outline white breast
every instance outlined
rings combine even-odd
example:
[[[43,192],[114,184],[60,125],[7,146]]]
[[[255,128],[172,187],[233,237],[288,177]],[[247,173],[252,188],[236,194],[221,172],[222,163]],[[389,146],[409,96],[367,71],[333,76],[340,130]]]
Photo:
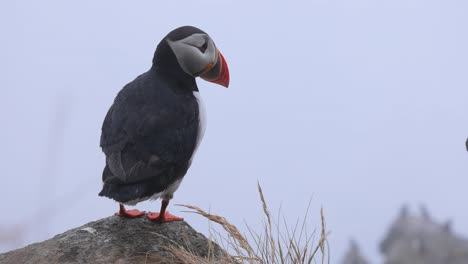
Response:
[[[199,110],[199,124],[197,137],[195,150],[194,151],[191,157],[189,162],[191,163],[198,148],[203,138],[205,132],[206,126],[206,115],[205,106],[199,92],[195,91],[193,93],[196,99],[197,99]]]

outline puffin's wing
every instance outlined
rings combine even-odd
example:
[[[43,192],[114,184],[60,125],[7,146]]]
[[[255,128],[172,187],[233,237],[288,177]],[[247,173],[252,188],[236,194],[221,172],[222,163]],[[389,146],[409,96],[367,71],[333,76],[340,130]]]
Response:
[[[123,183],[134,183],[161,176],[176,166],[189,160],[195,147],[198,128],[198,107],[195,100],[189,100],[183,103],[175,103],[163,93],[154,93],[148,87],[153,89],[139,77],[122,89],[107,114],[103,124],[100,144],[106,156],[106,163],[111,174],[103,175],[103,181],[115,181]]]

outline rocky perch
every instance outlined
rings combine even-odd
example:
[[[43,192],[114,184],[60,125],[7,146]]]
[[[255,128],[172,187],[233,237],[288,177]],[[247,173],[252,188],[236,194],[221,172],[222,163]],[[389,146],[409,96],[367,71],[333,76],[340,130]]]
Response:
[[[0,255],[0,264],[6,263],[29,263],[33,264],[48,263],[116,263],[120,264],[139,263],[182,263],[171,251],[167,247],[178,248],[202,257],[210,257],[214,259],[220,259],[228,255],[217,245],[203,235],[197,232],[184,221],[155,224],[144,217],[135,219],[128,219],[112,216],[85,225],[68,231],[43,242],[32,244],[23,248],[8,252]]]

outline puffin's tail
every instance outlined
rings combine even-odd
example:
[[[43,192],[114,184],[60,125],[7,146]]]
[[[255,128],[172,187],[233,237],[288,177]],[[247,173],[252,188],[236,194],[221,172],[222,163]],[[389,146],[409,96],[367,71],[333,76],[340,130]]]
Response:
[[[120,182],[112,173],[107,165],[103,172],[103,187],[98,195],[106,197],[113,199],[118,202],[126,204],[132,204],[132,201],[144,200],[154,194],[150,187],[148,189],[148,184],[144,182],[140,183],[133,183],[129,184]]]
[[[148,191],[147,185],[141,183],[129,184],[122,184],[104,183],[103,187],[99,195],[110,198],[116,201],[124,204],[133,205],[140,201],[145,200],[150,197],[153,193]]]

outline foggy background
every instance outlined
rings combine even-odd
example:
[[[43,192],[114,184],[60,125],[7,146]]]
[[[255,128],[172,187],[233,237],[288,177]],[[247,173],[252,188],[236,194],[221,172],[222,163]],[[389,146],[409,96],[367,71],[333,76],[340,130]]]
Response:
[[[229,89],[199,80],[198,84],[207,108],[208,128],[192,166],[168,210],[183,217],[196,229],[207,234],[208,222],[200,216],[184,213],[172,204],[181,203],[196,205],[223,216],[244,229],[244,220],[259,229],[262,212],[256,188],[257,179],[261,182],[271,210],[276,213],[281,204],[283,213],[293,221],[303,215],[311,197],[309,228],[320,228],[320,206],[325,210],[333,264],[341,259],[350,238],[356,238],[364,253],[375,263],[379,260],[378,244],[403,202],[415,207],[424,202],[437,220],[453,219],[455,232],[468,236],[467,186],[468,158],[464,145],[468,132],[468,33],[468,2],[460,0],[409,0],[219,1],[83,1],[16,1],[0,1],[0,116],[2,147],[0,154],[1,185],[0,250],[4,251],[49,238],[58,233],[113,214],[119,208],[114,201],[99,196],[104,157],[99,147],[100,128],[104,117],[116,94],[124,85],[149,68],[156,45],[170,30],[183,25],[197,26],[210,34],[229,63],[232,82]],[[138,204],[138,209],[159,210],[160,202]]]

